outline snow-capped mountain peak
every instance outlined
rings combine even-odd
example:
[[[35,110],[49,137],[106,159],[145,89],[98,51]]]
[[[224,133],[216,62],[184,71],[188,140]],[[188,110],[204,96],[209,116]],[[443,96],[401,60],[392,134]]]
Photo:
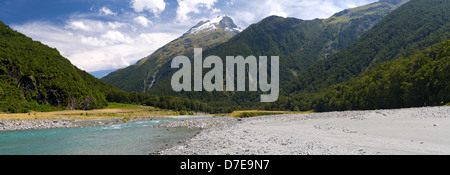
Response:
[[[220,28],[228,32],[239,33],[243,30],[242,29],[236,26],[231,18],[225,15],[221,15],[211,20],[206,21],[202,21],[195,26],[190,29],[186,34],[193,34],[195,35],[202,32],[206,32],[218,30]]]

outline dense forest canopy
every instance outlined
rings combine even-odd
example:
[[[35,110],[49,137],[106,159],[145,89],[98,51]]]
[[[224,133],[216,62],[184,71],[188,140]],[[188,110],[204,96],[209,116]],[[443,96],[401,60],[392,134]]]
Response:
[[[415,54],[435,44],[447,41],[450,37],[450,1],[442,0],[415,0],[407,3],[391,13],[358,40],[342,51],[333,56],[328,59],[319,62],[310,68],[299,74],[299,77],[290,82],[284,92],[284,99],[278,102],[280,105],[276,108],[299,109],[311,109],[323,104],[313,104],[320,102],[312,100],[320,91],[331,86],[348,81],[358,76],[367,74],[372,69],[379,65],[396,59],[400,57],[407,57]],[[399,106],[407,107],[412,105],[391,104],[382,107],[385,108],[395,108]],[[367,84],[361,84],[361,86],[368,86],[374,83],[366,81]],[[354,109],[367,109],[362,106]],[[331,91],[322,91],[323,94]],[[393,96],[397,98],[403,98],[399,96]],[[432,105],[429,103],[421,105]],[[331,108],[328,110],[335,110]]]
[[[0,96],[2,99],[0,102],[0,110],[12,112],[25,111],[28,109],[34,109],[51,110],[56,108],[61,109],[91,109],[102,108],[107,105],[104,94],[99,90],[93,87],[94,83],[86,80],[85,77],[90,75],[72,65],[70,61],[60,55],[58,51],[31,39],[11,29],[1,22],[0,27],[0,77],[1,81],[0,86]]]
[[[384,62],[390,61],[399,56],[407,56],[418,52],[427,47],[447,40],[450,36],[450,1],[440,0],[414,0],[402,6],[384,18],[379,24],[363,35],[360,39],[344,50],[326,60],[320,62],[300,74],[299,78],[293,81],[289,88],[289,92],[300,91],[298,90],[315,91],[330,85],[346,81]]]
[[[349,81],[331,86],[315,93],[298,93],[273,104],[267,105],[265,109],[279,110],[277,109],[290,110],[299,110],[332,111],[355,110],[392,109],[401,108],[445,105],[450,103],[450,40],[437,44],[418,53],[407,57],[402,57],[390,62],[384,63]]]

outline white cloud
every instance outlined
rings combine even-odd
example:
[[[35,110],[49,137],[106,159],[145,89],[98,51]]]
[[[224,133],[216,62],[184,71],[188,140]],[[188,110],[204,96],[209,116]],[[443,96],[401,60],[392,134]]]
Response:
[[[178,6],[172,3],[170,10],[176,10],[176,16],[165,16],[157,17],[167,8],[165,0],[129,0],[130,10],[122,9],[119,14],[104,6],[91,14],[83,14],[75,13],[66,20],[62,26],[43,21],[36,21],[18,25],[11,25],[14,29],[59,50],[63,56],[67,58],[78,67],[90,72],[95,71],[117,69],[133,64],[140,59],[145,57],[164,45],[177,38],[191,27],[200,21],[210,19],[220,13],[231,16],[238,26],[245,28],[249,25],[257,22],[270,15],[276,15],[286,17],[294,17],[303,19],[326,18],[344,9],[374,2],[379,0],[264,0],[256,1],[234,0],[227,0],[220,4],[217,0],[177,0]],[[157,18],[150,20],[149,15],[143,12],[153,13]]]
[[[120,28],[127,26],[127,23],[117,22],[108,22],[108,26],[112,29],[114,30]]]
[[[200,13],[200,8],[206,8],[204,9],[209,10],[213,9],[214,4],[218,1],[216,0],[177,0],[179,5],[177,11],[177,20],[178,22],[182,22],[190,19],[188,15],[191,13],[197,14]]]
[[[101,35],[102,40],[107,42],[108,45],[119,44],[133,44],[134,42],[134,40],[132,39],[127,35],[115,30],[112,30],[108,31],[104,34]]]
[[[101,15],[114,15],[114,16],[118,14],[114,12],[112,12],[109,8],[105,7],[103,7],[99,10]]]
[[[180,34],[176,32],[167,31],[167,33],[155,32],[146,32],[139,30],[135,31],[130,29],[137,28],[132,23],[112,22],[107,22],[91,20],[84,20],[80,19],[75,21],[70,21],[64,26],[59,26],[43,21],[37,21],[11,27],[23,33],[32,38],[59,50],[62,55],[70,60],[75,65],[81,69],[91,72],[105,70],[117,69],[126,67],[149,55],[164,45],[177,38]],[[82,31],[80,28],[87,29]],[[99,26],[103,26],[95,30]]]
[[[215,14],[222,13],[222,11],[221,10],[217,8],[213,8],[211,11],[211,14]]]
[[[69,22],[71,23],[67,25],[66,28],[70,28],[74,30],[82,30],[87,31],[92,30],[81,21],[72,21],[74,22]]]
[[[147,27],[151,24],[153,23],[145,17],[143,16],[139,16],[135,18],[134,17],[133,21],[143,26],[143,27]]]
[[[288,17],[287,13],[280,11],[276,11],[274,10],[270,12],[269,15],[272,16],[273,15],[283,17],[285,18]]]
[[[132,43],[124,43],[118,42],[114,44],[107,42],[108,40],[115,39],[118,41],[125,39],[117,33],[116,34],[110,33],[114,37],[110,38],[105,38],[101,37],[100,39],[106,39],[107,45],[100,47],[96,47],[82,51],[73,52],[73,53],[67,56],[71,60],[73,64],[78,65],[82,67],[86,70],[90,72],[102,70],[107,70],[114,69],[123,68],[135,63],[139,60],[149,55],[178,36],[170,34],[162,33],[145,33],[134,36],[129,38]]]
[[[229,0],[231,1],[227,1],[226,3],[229,7],[229,5],[234,5],[234,1],[236,0]]]
[[[95,20],[82,20],[76,19],[78,20],[70,20],[65,26],[66,29],[79,30],[87,32],[97,32],[102,31],[109,25],[104,22]]]
[[[132,8],[137,12],[142,12],[145,10],[151,12],[157,16],[158,16],[159,13],[165,10],[166,4],[164,1],[165,0],[132,0],[131,3]]]
[[[270,1],[266,1],[264,5],[266,7],[270,7],[270,10],[269,15],[274,15],[283,17],[287,17],[288,15],[286,11],[285,13],[286,8],[285,6],[277,1],[272,1],[268,0]]]
[[[79,35],[79,38],[82,44],[86,45],[97,46],[105,46],[107,45],[106,42],[101,40],[96,37],[87,36],[81,35]]]
[[[293,17],[308,20],[319,18],[327,18],[340,11],[345,9],[375,2],[379,0],[269,0],[253,1],[231,0],[225,4],[227,4],[222,11],[227,11],[239,26],[246,27],[251,24],[258,22],[267,16],[274,15],[285,17]]]
[[[351,3],[347,5],[349,8],[354,8],[358,6],[352,3]]]

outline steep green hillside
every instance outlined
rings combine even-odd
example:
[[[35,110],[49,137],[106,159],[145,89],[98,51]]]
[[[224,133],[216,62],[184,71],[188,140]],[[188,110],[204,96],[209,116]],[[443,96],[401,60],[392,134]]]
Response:
[[[286,93],[301,92],[313,92],[337,83],[343,82],[364,73],[382,63],[390,61],[397,57],[406,57],[434,44],[446,41],[450,36],[450,1],[444,0],[413,0],[399,8],[387,16],[378,24],[365,34],[357,41],[341,52],[333,56],[326,60],[319,62],[310,68],[299,74],[299,77],[290,84]]]
[[[291,102],[283,104],[285,109],[300,106],[299,102],[310,101],[309,107],[318,111],[366,110],[379,109],[388,109],[414,107],[433,106],[438,106],[448,104],[450,100],[450,40],[429,48],[421,52],[410,56],[406,58],[400,58],[390,62],[382,64],[362,75],[347,82],[332,86],[323,90],[318,93],[310,94],[303,96],[291,96]],[[277,108],[276,104],[272,107]]]
[[[268,109],[273,109],[305,110],[316,109],[320,111],[336,110],[359,109],[388,108],[394,108],[412,106],[437,105],[446,100],[442,94],[445,90],[445,86],[437,85],[435,90],[445,99],[436,100],[437,92],[419,93],[416,88],[422,89],[428,87],[418,84],[390,84],[392,80],[384,78],[400,78],[396,83],[414,82],[410,80],[403,82],[402,78],[412,78],[395,71],[371,74],[376,77],[367,76],[363,79],[352,81],[350,83],[358,83],[359,88],[339,85],[333,89],[325,89],[331,86],[348,81],[356,77],[369,74],[372,69],[382,64],[398,58],[411,56],[433,45],[446,41],[450,38],[450,1],[442,0],[414,0],[402,6],[387,16],[378,24],[366,33],[357,41],[339,53],[324,61],[319,62],[299,75],[288,87],[284,92],[284,96],[275,104],[267,105]],[[394,64],[397,69],[408,64]],[[363,89],[367,91],[364,95],[360,95]],[[379,80],[381,74],[388,77],[382,77],[383,81]],[[409,98],[406,102],[404,93]],[[344,88],[349,88],[354,91],[349,91]],[[390,72],[395,76],[389,76]],[[392,98],[386,98],[387,94]],[[410,73],[413,69],[405,72]],[[428,82],[432,84],[436,82]],[[404,92],[406,90],[412,92]]]
[[[107,104],[104,93],[94,87],[98,84],[104,84],[89,74],[75,67],[55,49],[49,47],[31,39],[11,29],[0,21],[0,111],[11,112],[24,112],[29,109],[38,110],[73,109],[92,109],[105,107]]]
[[[0,21],[0,112],[10,112],[10,113],[34,111],[49,111],[69,109],[78,109],[87,110],[107,107],[107,102],[113,102],[153,106],[165,109],[171,109],[179,111],[202,111],[209,112],[213,110],[206,104],[195,100],[168,96],[158,96],[146,94],[132,93],[123,91],[94,77],[88,73],[77,68],[70,63],[70,61],[60,55],[58,51],[32,39],[11,29]]]

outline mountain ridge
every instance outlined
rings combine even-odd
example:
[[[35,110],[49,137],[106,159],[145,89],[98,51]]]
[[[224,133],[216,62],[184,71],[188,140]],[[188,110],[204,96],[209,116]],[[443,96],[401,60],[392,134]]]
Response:
[[[347,22],[339,22],[327,23],[327,20],[318,19],[314,20],[304,20],[292,18],[268,17],[257,23],[250,26],[238,35],[234,35],[225,41],[219,42],[215,45],[208,47],[202,47],[206,54],[216,52],[215,55],[226,56],[229,54],[242,55],[258,55],[267,51],[285,58],[282,65],[287,69],[282,69],[284,81],[294,78],[297,74],[317,60],[325,59],[331,55],[336,53],[355,40],[396,7],[401,0],[395,1],[379,2],[368,5],[366,9],[353,9],[347,10],[363,16],[359,18],[352,19]],[[167,79],[170,75],[170,66],[167,61],[179,55],[189,55],[193,51],[183,52],[181,48],[174,49],[166,46],[175,44],[180,45],[184,45],[182,38],[188,35],[189,31],[208,23],[204,21],[199,23],[178,39],[163,47],[150,56],[141,60],[137,64],[113,73],[101,79],[110,83],[123,90],[135,92],[146,92],[155,93],[161,95],[175,95],[165,92],[161,92],[155,88],[170,90],[170,88],[158,86],[162,83],[167,83]],[[265,25],[272,25],[262,30],[257,27]],[[219,50],[235,50],[228,53]],[[259,40],[252,40],[251,38],[257,38],[261,35]],[[224,44],[236,42],[227,46],[223,46]],[[273,43],[281,43],[281,47]],[[371,12],[367,16],[364,12]],[[223,49],[224,47],[232,48],[234,49]],[[271,39],[262,39],[264,36]],[[273,32],[279,32],[275,36]],[[290,47],[287,43],[294,45]],[[283,38],[278,40],[276,37]],[[161,61],[162,57],[166,60]],[[211,49],[215,51],[207,51]],[[179,50],[175,52],[172,50]],[[290,30],[282,29],[286,28]]]
[[[414,0],[405,4],[387,16],[382,21],[367,32],[358,40],[337,54],[324,61],[320,61],[310,68],[302,72],[299,77],[293,80],[286,86],[280,99],[276,104],[267,105],[267,108],[276,109],[305,110],[318,110],[322,111],[335,110],[350,110],[341,105],[346,104],[352,106],[347,99],[343,98],[339,95],[347,95],[350,99],[355,98],[366,99],[366,101],[355,101],[355,106],[351,110],[366,109],[371,109],[374,105],[380,108],[413,107],[417,107],[422,101],[421,105],[427,105],[426,100],[418,100],[416,104],[409,103],[394,105],[390,102],[398,101],[403,103],[400,95],[410,81],[395,81],[402,83],[407,83],[400,86],[395,85],[391,87],[392,91],[389,91],[391,98],[384,98],[383,94],[378,94],[385,99],[389,99],[389,101],[375,101],[376,97],[371,98],[366,98],[357,93],[368,93],[359,89],[352,94],[345,90],[348,86],[339,86],[333,89],[328,88],[347,82],[349,83],[357,81],[353,79],[370,74],[375,68],[379,69],[380,64],[388,64],[400,58],[407,58],[421,52],[427,48],[450,39],[450,2],[443,0]],[[359,84],[360,87],[379,87],[370,89],[375,94],[379,91],[383,91],[384,86],[373,86],[373,82],[364,81],[368,84]],[[405,93],[408,98],[414,98],[414,94]],[[366,76],[367,79],[379,79],[379,76],[372,77]],[[430,87],[439,90],[441,86],[439,87]],[[328,93],[330,95],[322,94],[319,92]],[[436,100],[431,103],[437,105]],[[398,78],[403,77],[399,74]],[[398,93],[390,93],[396,91]]]
[[[158,80],[161,75],[159,70],[161,66],[167,63],[176,56],[189,54],[193,52],[194,48],[210,48],[227,41],[239,32],[232,19],[227,16],[223,15],[208,21],[202,21],[193,27],[180,37],[160,48],[153,53],[137,62],[137,64],[113,72],[101,79],[104,81],[110,83],[123,90],[134,92],[146,92],[153,87],[155,83],[158,83]],[[193,32],[196,28],[203,26],[204,24],[214,28],[203,28],[204,30],[197,30]],[[231,29],[227,29],[227,27],[235,27]]]
[[[408,57],[401,57],[392,61],[381,64],[363,74],[348,81],[330,86],[315,93],[301,94],[291,94],[289,100],[283,100],[275,105],[267,106],[268,109],[277,109],[281,107],[285,109],[298,110],[313,109],[318,112],[336,111],[357,110],[394,109],[403,108],[449,105],[450,100],[450,65],[450,39],[441,43],[435,44],[423,50]]]
[[[356,40],[364,33],[371,28],[399,5],[400,1],[395,1],[394,4],[383,2],[372,3],[363,8],[346,10],[362,16],[346,21],[342,21],[330,23],[327,22],[338,15],[334,15],[328,19],[323,19],[305,20],[293,18],[286,18],[275,16],[268,17],[255,24],[251,25],[242,32],[232,38],[228,41],[212,48],[204,50],[203,56],[216,55],[223,59],[227,56],[232,55],[236,56],[241,55],[245,57],[252,55],[261,56],[280,56],[280,87],[282,90],[284,85],[317,61],[326,59],[343,49]],[[231,106],[239,106],[243,108],[254,108],[254,104],[258,102],[257,93],[245,92],[224,92],[200,93],[192,92],[174,93],[170,86],[170,76],[176,71],[169,68],[171,64],[166,64],[162,70],[165,70],[165,74],[164,82],[157,84],[148,92],[153,94],[181,96],[194,99],[201,99],[215,106],[221,106],[225,103]],[[185,55],[191,58],[192,55]]]
[[[450,27],[450,13],[445,11],[445,7],[450,7],[449,1],[433,0],[426,2],[422,0],[415,0],[405,4],[385,18],[383,23],[377,25],[370,31],[364,34],[364,36],[350,47],[344,50],[330,59],[317,63],[314,68],[304,71],[300,79],[290,87],[290,92],[301,90],[314,91],[314,89],[320,89],[330,85],[336,82],[343,82],[378,65],[380,63],[389,61],[397,57],[406,57],[422,49],[438,42],[442,42],[446,38],[450,37],[448,32]],[[434,9],[434,11],[429,10]]]
[[[213,19],[199,22],[199,23],[190,29],[184,34],[183,35],[197,34],[201,32],[207,32],[217,30],[220,28],[229,32],[232,32],[236,34],[242,32],[242,29],[241,29],[235,24],[231,18],[225,15],[220,15]]]

